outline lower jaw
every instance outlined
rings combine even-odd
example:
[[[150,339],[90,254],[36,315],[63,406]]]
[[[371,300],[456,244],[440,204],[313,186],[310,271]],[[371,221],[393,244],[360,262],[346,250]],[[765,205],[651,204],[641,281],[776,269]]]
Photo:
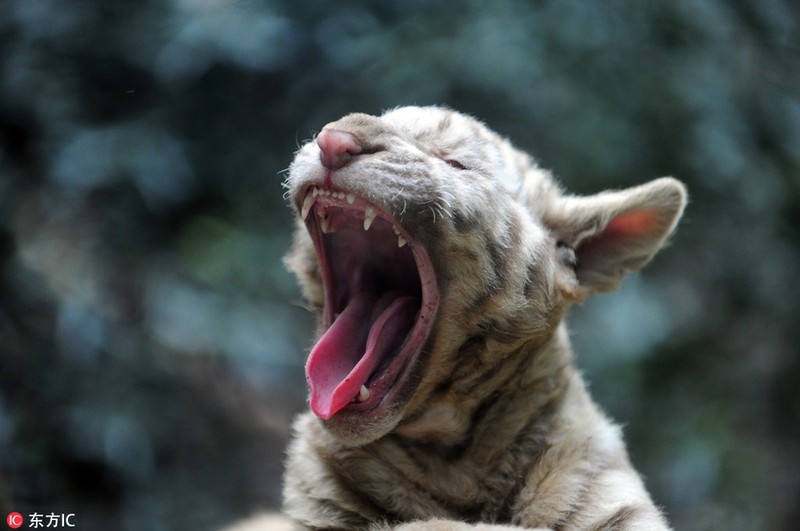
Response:
[[[379,413],[375,411],[364,412],[350,411],[346,408],[327,420],[321,421],[329,432],[343,445],[349,447],[361,446],[373,442],[391,432],[400,421],[401,416],[392,406]]]
[[[414,369],[419,369],[417,365],[420,360],[414,359],[401,369],[395,382],[390,386],[379,397],[375,392],[366,402],[350,404],[327,420],[322,421],[327,430],[341,443],[350,447],[359,446],[373,442],[391,432],[401,421],[407,405],[417,386],[418,379],[413,376]]]

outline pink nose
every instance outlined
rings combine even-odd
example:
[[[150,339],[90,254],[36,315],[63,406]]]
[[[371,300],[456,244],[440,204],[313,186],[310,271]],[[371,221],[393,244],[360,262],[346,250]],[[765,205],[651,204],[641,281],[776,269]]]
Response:
[[[327,168],[334,170],[340,169],[348,163],[352,156],[361,152],[362,147],[357,138],[352,134],[343,130],[325,128],[317,137],[316,141],[321,150],[320,157],[321,163]]]

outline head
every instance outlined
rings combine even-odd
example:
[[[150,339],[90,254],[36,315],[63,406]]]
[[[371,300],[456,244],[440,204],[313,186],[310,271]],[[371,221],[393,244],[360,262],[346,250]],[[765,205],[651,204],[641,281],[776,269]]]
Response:
[[[318,136],[298,151],[287,180],[290,201],[299,219],[294,244],[286,261],[299,279],[306,297],[319,316],[319,338],[311,351],[306,368],[312,410],[335,436],[347,444],[365,444],[388,433],[433,389],[452,378],[464,345],[482,343],[498,363],[503,353],[529,343],[532,348],[548,341],[569,305],[593,293],[615,288],[627,272],[639,269],[649,261],[671,233],[686,203],[684,185],[665,177],[635,188],[586,197],[566,196],[548,173],[538,168],[530,158],[473,118],[439,107],[404,107],[376,116],[352,114],[325,126]]]

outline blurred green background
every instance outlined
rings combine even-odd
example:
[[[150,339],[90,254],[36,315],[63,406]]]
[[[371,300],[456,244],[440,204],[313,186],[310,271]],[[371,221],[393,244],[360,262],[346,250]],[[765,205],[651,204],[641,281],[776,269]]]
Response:
[[[80,529],[161,530],[213,529],[244,515],[280,504],[281,462],[291,416],[304,408],[303,362],[314,324],[280,258],[289,245],[292,222],[280,184],[295,149],[328,122],[352,110],[373,113],[402,104],[445,104],[477,116],[556,172],[570,191],[585,193],[633,185],[658,176],[674,175],[688,183],[692,199],[675,239],[643,274],[629,278],[619,292],[598,297],[573,312],[571,328],[580,361],[597,400],[625,427],[633,460],[678,530],[792,530],[800,519],[800,67],[799,5],[789,0],[672,0],[425,2],[421,0],[360,2],[273,0],[1,0],[0,7],[0,510],[75,513]]]

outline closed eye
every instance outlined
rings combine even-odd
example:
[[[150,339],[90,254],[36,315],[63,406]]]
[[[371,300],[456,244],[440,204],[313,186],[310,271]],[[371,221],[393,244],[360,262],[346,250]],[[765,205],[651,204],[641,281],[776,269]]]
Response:
[[[450,166],[459,170],[465,170],[469,168],[465,165],[458,160],[453,158],[450,158],[447,153],[442,151],[438,149],[432,149],[431,154],[446,163]]]
[[[461,170],[466,170],[467,168],[466,166],[459,161],[454,159],[443,159],[447,164],[454,168]]]

